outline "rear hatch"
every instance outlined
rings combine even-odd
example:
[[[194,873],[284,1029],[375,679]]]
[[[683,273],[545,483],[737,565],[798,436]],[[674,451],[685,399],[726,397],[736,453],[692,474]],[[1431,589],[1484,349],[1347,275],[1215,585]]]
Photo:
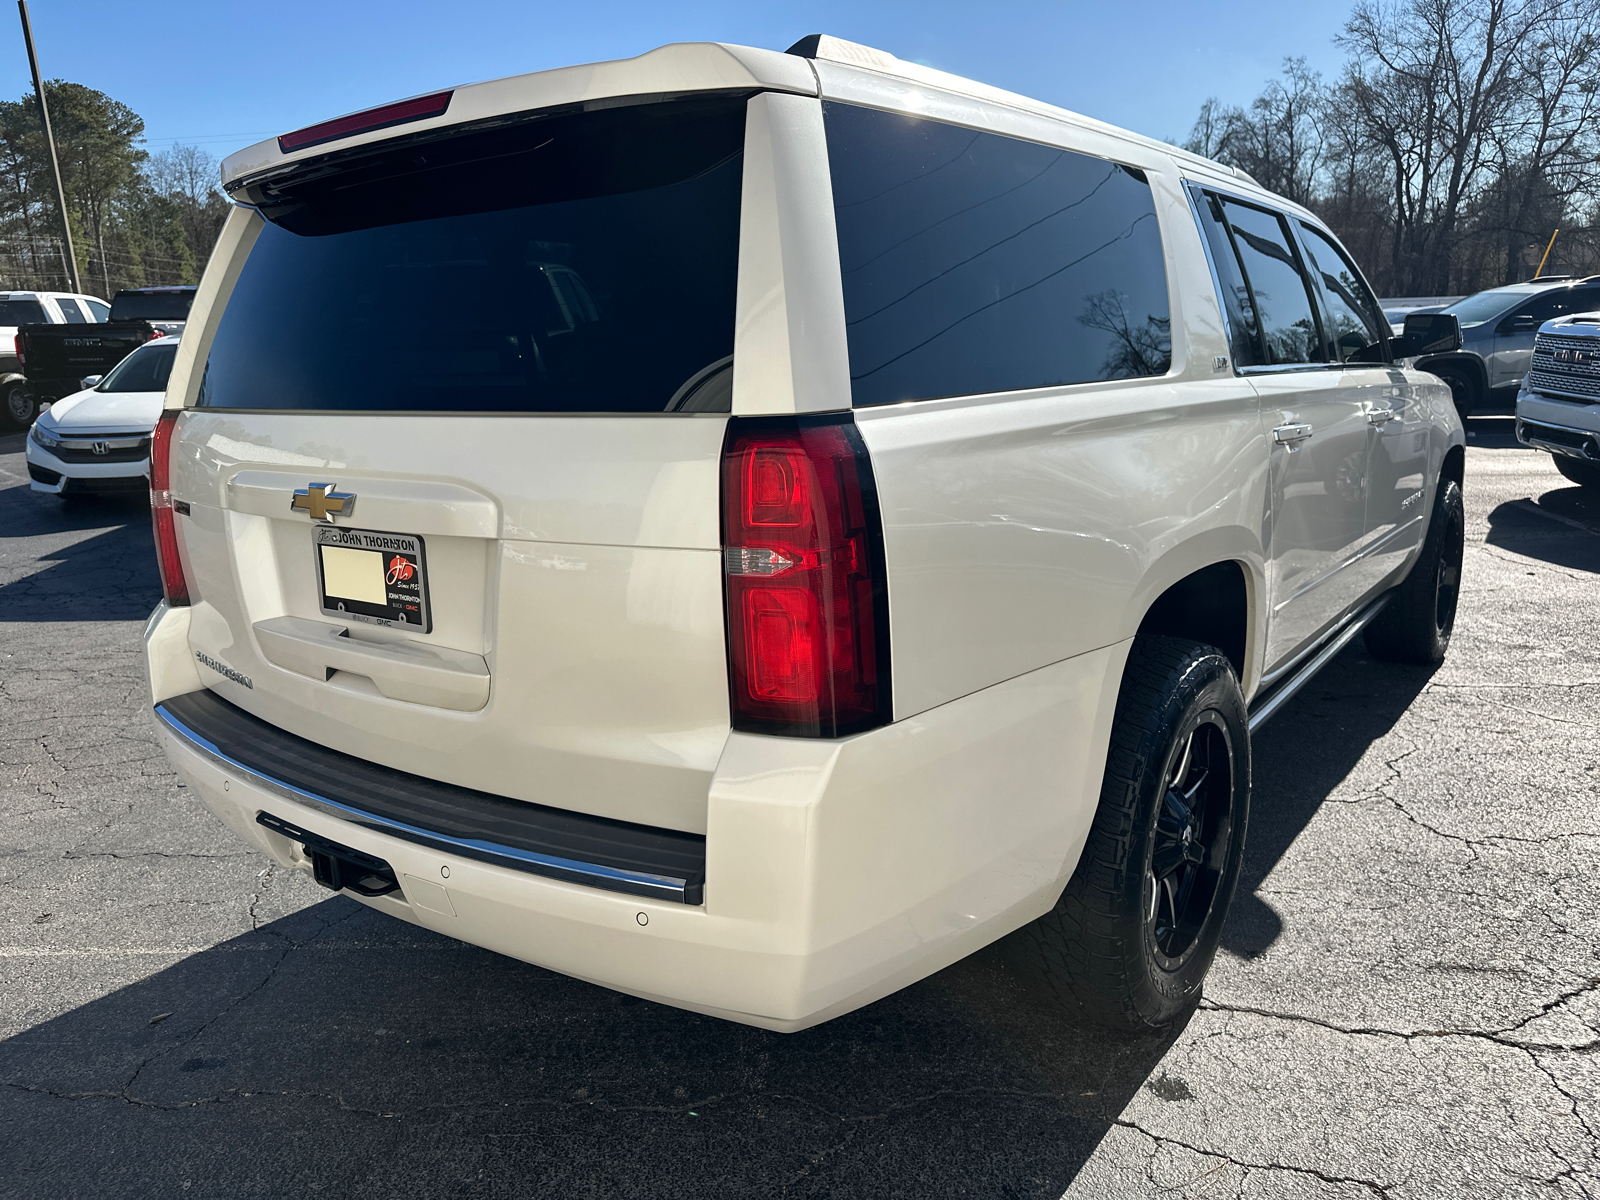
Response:
[[[440,139],[387,144],[307,163],[248,189],[259,213],[206,355],[197,404],[179,423],[172,494],[190,507],[181,527],[193,607],[191,639],[206,685],[253,714],[314,742],[432,779],[596,815],[703,833],[707,786],[729,728],[719,529],[719,459],[730,399],[745,97],[724,95],[529,117]]]

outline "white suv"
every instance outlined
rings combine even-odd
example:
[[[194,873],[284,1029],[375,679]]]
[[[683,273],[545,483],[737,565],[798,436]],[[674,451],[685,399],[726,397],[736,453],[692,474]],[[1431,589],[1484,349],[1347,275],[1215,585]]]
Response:
[[[1392,362],[1389,331],[1359,271],[1318,221],[1234,171],[1076,115],[827,37],[782,53],[705,43],[461,88],[328,122],[236,153],[224,166],[234,203],[180,346],[152,456],[154,512],[166,594],[146,633],[156,723],[173,762],[215,814],[273,859],[399,918],[625,992],[775,1030],[797,1030],[879,998],[1023,926],[1025,954],[1083,1015],[1136,1030],[1167,1025],[1198,996],[1239,871],[1249,798],[1250,730],[1362,628],[1376,654],[1437,662],[1450,638],[1462,550],[1462,431],[1444,384]]]

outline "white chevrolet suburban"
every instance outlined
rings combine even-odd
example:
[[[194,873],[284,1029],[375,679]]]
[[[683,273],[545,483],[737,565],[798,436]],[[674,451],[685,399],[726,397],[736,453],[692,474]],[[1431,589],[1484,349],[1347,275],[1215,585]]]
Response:
[[[1395,342],[1361,273],[1318,220],[1227,168],[1073,114],[827,37],[810,37],[786,53],[704,43],[459,88],[327,122],[241,151],[223,166],[234,208],[200,286],[152,446],[152,507],[166,596],[145,633],[156,727],[175,766],[217,817],[277,862],[398,918],[627,993],[776,1030],[799,1030],[888,994],[1007,934],[1071,1012],[1131,1030],[1165,1027],[1199,996],[1240,868],[1250,794],[1250,731],[1361,630],[1377,656],[1436,663],[1451,637],[1462,554],[1463,433],[1445,385],[1401,360],[1448,346],[1452,317]]]

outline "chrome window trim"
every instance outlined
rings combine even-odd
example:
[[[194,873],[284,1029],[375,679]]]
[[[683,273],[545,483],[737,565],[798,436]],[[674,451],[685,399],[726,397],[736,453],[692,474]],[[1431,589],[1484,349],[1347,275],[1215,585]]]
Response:
[[[1181,179],[1182,187],[1195,222],[1196,232],[1205,255],[1215,295],[1218,305],[1230,362],[1235,377],[1239,377],[1244,371],[1235,359],[1234,347],[1235,333],[1230,319],[1213,253],[1196,197],[1196,189],[1203,186],[1192,180]]]

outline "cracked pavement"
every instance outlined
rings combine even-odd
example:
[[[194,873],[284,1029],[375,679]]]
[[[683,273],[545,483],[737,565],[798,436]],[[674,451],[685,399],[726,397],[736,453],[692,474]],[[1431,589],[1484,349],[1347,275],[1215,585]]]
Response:
[[[1438,672],[1376,664],[1353,646],[1257,736],[1254,806],[1245,874],[1202,1004],[1162,1040],[1123,1040],[1080,1027],[1036,1005],[995,947],[883,1001],[797,1036],[768,1034],[643,1002],[493,955],[374,913],[252,853],[188,797],[167,767],[148,724],[138,634],[158,594],[146,512],[138,502],[69,508],[26,491],[20,436],[0,437],[0,1130],[0,1195],[347,1196],[877,1196],[1359,1198],[1600,1197],[1600,750],[1600,651],[1591,632],[1600,559],[1600,499],[1565,485],[1544,456],[1514,446],[1505,420],[1475,421],[1467,468],[1468,552],[1456,644]]]

